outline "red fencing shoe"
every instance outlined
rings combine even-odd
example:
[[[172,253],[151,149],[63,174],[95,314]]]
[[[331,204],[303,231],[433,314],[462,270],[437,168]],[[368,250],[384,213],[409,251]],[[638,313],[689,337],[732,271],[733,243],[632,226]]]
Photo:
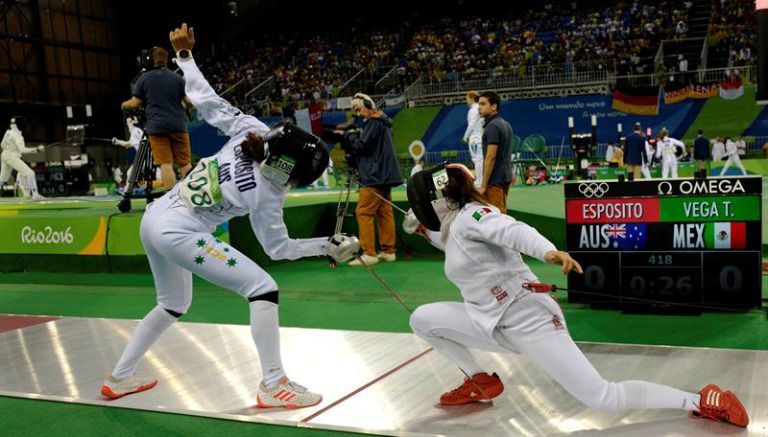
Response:
[[[723,392],[717,385],[709,384],[699,392],[700,396],[699,414],[694,412],[694,415],[719,421],[723,421],[741,427],[745,427],[749,424],[749,420],[747,412],[742,404],[735,394],[730,391]]]
[[[464,383],[456,389],[441,395],[440,402],[443,405],[460,405],[495,398],[503,392],[504,388],[503,384],[497,374],[478,373],[470,378],[465,378]]]

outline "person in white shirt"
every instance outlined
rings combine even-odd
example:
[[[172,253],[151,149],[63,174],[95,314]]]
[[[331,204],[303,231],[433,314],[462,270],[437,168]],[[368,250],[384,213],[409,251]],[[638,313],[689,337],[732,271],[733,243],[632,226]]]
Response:
[[[420,306],[411,315],[410,324],[415,334],[428,343],[444,357],[459,367],[467,376],[463,384],[441,396],[440,403],[449,406],[466,404],[496,397],[504,391],[502,378],[476,360],[469,348],[506,353],[520,353],[555,380],[573,396],[591,408],[610,411],[659,408],[682,409],[716,420],[726,420],[738,426],[748,426],[747,412],[733,393],[708,384],[697,394],[650,382],[633,380],[620,382],[607,381],[596,370],[571,338],[562,310],[549,294],[527,284],[539,281],[523,260],[523,253],[547,263],[561,265],[563,273],[582,274],[582,267],[566,252],[560,251],[534,228],[498,211],[474,187],[471,172],[461,164],[444,164],[415,174],[408,182],[408,198],[411,209],[402,226],[407,233],[419,232],[445,252],[445,274],[460,292],[464,302],[438,302]]]
[[[671,174],[671,178],[677,178],[678,174],[677,167],[678,163],[677,154],[679,153],[685,156],[686,152],[685,145],[680,141],[669,136],[666,128],[663,128],[657,137],[656,150],[656,157],[662,159],[662,178],[666,179]]]
[[[615,155],[614,147],[613,143],[608,143],[606,150],[606,156],[605,158],[606,162],[610,164],[614,161]]]
[[[278,407],[295,408],[311,406],[321,402],[323,396],[311,392],[287,378],[281,359],[278,316],[278,286],[272,277],[248,257],[211,234],[217,225],[238,216],[250,215],[251,227],[268,256],[273,259],[291,259],[327,255],[341,262],[351,259],[359,249],[358,239],[338,234],[330,238],[291,239],[283,219],[283,206],[289,186],[306,186],[318,177],[329,161],[327,149],[319,139],[289,124],[271,130],[255,117],[247,115],[218,96],[203,76],[191,55],[194,39],[193,31],[184,24],[171,33],[171,41],[177,55],[176,60],[185,77],[185,92],[204,120],[231,138],[216,155],[201,160],[184,180],[159,199],[148,205],[140,226],[140,236],[155,280],[157,304],[138,325],[118,362],[102,386],[101,395],[114,399],[153,388],[158,380],[134,376],[138,363],[152,345],[192,304],[192,273],[223,288],[233,290],[249,302],[252,337],[258,351],[263,378],[256,397],[257,406],[264,408]]]
[[[739,156],[737,143],[733,141],[729,138],[726,138],[726,142],[725,144],[727,160],[723,167],[721,171],[720,176],[724,176],[731,165],[735,165],[741,170],[743,175],[747,175],[747,172],[743,165]]]
[[[112,144],[123,147],[127,149],[133,148],[136,151],[138,151],[142,138],[144,135],[144,130],[139,125],[138,116],[133,115],[124,119],[129,132],[129,140],[121,140],[115,137],[112,138]],[[132,176],[133,163],[125,174],[126,178]],[[159,166],[156,174],[156,179],[160,180],[161,178]],[[123,182],[121,177],[121,181],[116,181],[118,184]]]
[[[312,188],[319,188],[319,182],[322,178],[324,188],[329,188],[329,172],[333,172],[333,161],[329,158],[329,164],[327,168],[323,172],[320,178],[316,180],[311,184]]]
[[[745,139],[740,134],[736,139],[735,143],[737,148],[737,150],[739,157],[745,157],[746,155],[747,149],[747,145]]]
[[[651,174],[650,169],[655,152],[654,148],[647,140],[645,143],[645,152],[646,156],[644,161],[642,164],[640,169],[644,179],[650,179],[652,178]]]
[[[463,138],[463,142],[467,143],[475,171],[476,183],[478,187],[483,179],[483,164],[484,158],[482,145],[483,127],[483,119],[480,114],[479,109],[479,93],[476,91],[469,91],[466,95],[466,102],[469,108],[467,114],[467,126]]]
[[[22,155],[26,154],[42,152],[44,149],[42,145],[35,148],[30,148],[26,147],[23,131],[25,126],[24,118],[20,116],[11,118],[9,129],[5,133],[0,144],[2,151],[0,155],[0,186],[10,179],[13,170],[16,170],[18,174],[18,184],[22,191],[25,197],[30,197],[34,200],[41,200],[45,198],[38,193],[38,189],[34,171],[21,159]]]
[[[712,148],[712,159],[715,163],[723,160],[725,156],[726,151],[725,149],[725,145],[721,137],[716,137],[713,143]]]
[[[415,160],[415,164],[411,170],[410,175],[411,176],[423,170],[423,162],[420,158],[419,160]]]

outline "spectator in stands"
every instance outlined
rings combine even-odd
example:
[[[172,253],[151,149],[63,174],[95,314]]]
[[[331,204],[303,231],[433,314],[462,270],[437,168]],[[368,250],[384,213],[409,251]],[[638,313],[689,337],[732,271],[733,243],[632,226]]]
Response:
[[[364,120],[363,130],[360,134],[337,131],[337,133],[346,135],[349,146],[358,157],[358,167],[360,179],[359,199],[356,212],[360,236],[360,245],[364,252],[361,258],[368,265],[374,264],[380,261],[392,262],[396,260],[396,243],[395,224],[391,201],[391,188],[402,184],[403,182],[395,154],[392,136],[392,122],[382,111],[378,110],[374,101],[367,94],[357,93],[350,103],[356,114]],[[376,252],[374,225],[377,221],[381,250],[380,254]],[[350,262],[350,266],[362,266],[361,260],[357,259]]]
[[[140,76],[132,88],[132,98],[122,103],[121,107],[122,111],[133,111],[145,105],[146,119],[144,128],[149,137],[150,146],[155,163],[160,166],[163,188],[167,191],[177,183],[173,165],[177,164],[183,178],[191,168],[191,155],[186,116],[184,105],[192,106],[185,94],[185,83],[182,77],[168,69],[168,52],[161,47],[154,47],[149,54],[150,69]]]
[[[480,94],[478,102],[480,115],[484,118],[484,130],[482,136],[482,147],[484,156],[483,169],[483,177],[479,190],[488,199],[489,203],[495,206],[504,214],[507,210],[507,197],[512,178],[511,165],[511,144],[513,137],[513,130],[509,123],[500,116],[499,112],[501,103],[498,94],[492,91],[486,91]]]
[[[684,83],[688,82],[688,62],[686,58],[681,54],[678,57],[678,69],[680,73],[680,81]]]
[[[694,142],[694,146],[693,157],[697,162],[697,166],[699,171],[704,171],[706,167],[706,162],[709,156],[709,141],[703,134],[703,130],[699,129],[697,132],[697,136]]]

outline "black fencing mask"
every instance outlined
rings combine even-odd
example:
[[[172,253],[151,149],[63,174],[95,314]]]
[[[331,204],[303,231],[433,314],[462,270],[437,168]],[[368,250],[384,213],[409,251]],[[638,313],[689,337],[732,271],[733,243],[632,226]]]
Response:
[[[410,206],[417,218],[427,229],[437,232],[441,230],[441,221],[448,212],[458,209],[459,205],[454,201],[444,196],[444,190],[448,187],[450,179],[447,169],[457,169],[472,177],[468,169],[463,164],[442,164],[419,172],[410,177],[407,186],[407,195]]]
[[[303,187],[309,185],[320,177],[328,166],[329,156],[325,143],[319,138],[289,123],[286,123],[267,133],[264,139],[268,152],[268,156],[260,165],[262,175],[279,185],[290,185],[296,187]]]

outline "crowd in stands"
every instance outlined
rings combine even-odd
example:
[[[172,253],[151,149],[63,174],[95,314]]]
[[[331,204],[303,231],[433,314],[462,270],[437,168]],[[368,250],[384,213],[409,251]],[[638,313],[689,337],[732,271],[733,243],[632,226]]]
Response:
[[[280,102],[284,105],[302,101],[325,101],[337,95],[345,81],[363,69],[376,71],[379,66],[396,64],[395,54],[401,34],[376,31],[358,33],[353,31],[348,34],[328,34],[305,36],[297,34],[289,36],[277,35],[256,42],[252,41],[238,45],[238,51],[227,51],[209,59],[205,67],[215,89],[220,93],[244,78],[243,89],[249,90],[272,76],[276,83],[275,91],[269,96],[272,101]],[[259,95],[253,95],[248,102],[237,102],[241,96],[233,92],[230,97],[238,103],[252,104]]]
[[[754,1],[748,0],[716,0],[714,5],[713,18],[710,24],[709,33],[709,40],[710,50],[717,53],[727,54],[727,67],[734,67],[755,64],[755,52],[757,39]]]
[[[325,102],[338,95],[343,83],[362,70],[383,74],[383,67],[395,66],[401,88],[421,76],[424,82],[454,80],[475,73],[482,75],[509,73],[523,75],[533,66],[544,67],[546,72],[567,73],[574,71],[608,70],[623,74],[654,74],[654,56],[661,40],[685,39],[689,30],[687,20],[693,3],[689,0],[642,1],[638,0],[575,0],[571,2],[545,2],[527,10],[471,17],[442,18],[411,27],[398,22],[397,30],[357,30],[317,35],[274,36],[254,42],[238,43],[237,51],[221,49],[204,66],[216,89],[221,92],[243,78],[246,90],[273,76],[276,86],[270,99],[284,107],[307,101]],[[753,64],[756,36],[753,3],[749,0],[715,0],[709,43],[713,50],[728,50],[730,66]],[[687,68],[688,59],[675,59],[671,70]]]
[[[688,30],[686,23],[688,9],[692,4],[687,1],[667,1],[656,4],[642,4],[635,0],[631,2],[621,2],[608,6],[593,6],[593,2],[552,3],[546,1],[540,9],[530,9],[524,13],[525,19],[509,17],[485,18],[446,18],[433,25],[425,26],[414,35],[407,53],[408,67],[434,80],[452,79],[458,73],[513,71],[525,75],[526,66],[545,64],[559,65],[565,73],[579,69],[617,69],[635,73],[649,73],[647,59],[642,59],[643,49],[658,47],[659,40],[684,38]]]

